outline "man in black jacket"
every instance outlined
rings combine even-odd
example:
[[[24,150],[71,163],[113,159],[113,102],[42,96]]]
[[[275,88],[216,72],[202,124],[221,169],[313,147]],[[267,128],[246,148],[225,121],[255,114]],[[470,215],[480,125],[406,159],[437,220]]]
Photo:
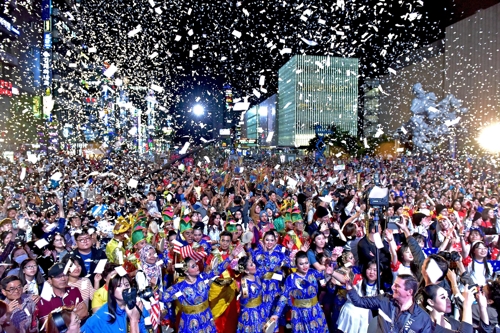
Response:
[[[399,275],[394,282],[392,287],[393,295],[388,297],[384,296],[360,297],[349,282],[346,286],[350,299],[355,306],[373,310],[379,309],[379,313],[377,323],[377,333],[395,332],[410,333],[423,333],[432,332],[432,323],[429,315],[414,302],[414,297],[418,287],[418,283],[414,276],[408,275]]]

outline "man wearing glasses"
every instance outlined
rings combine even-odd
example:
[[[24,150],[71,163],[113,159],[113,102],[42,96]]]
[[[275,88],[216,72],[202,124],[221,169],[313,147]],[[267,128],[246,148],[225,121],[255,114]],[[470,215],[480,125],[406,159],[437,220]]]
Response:
[[[94,275],[94,271],[100,259],[107,259],[105,252],[99,249],[93,248],[92,236],[85,230],[75,233],[74,237],[76,242],[77,248],[73,251],[75,255],[80,256],[84,263],[85,267],[82,267],[84,270],[83,276],[91,275],[90,276],[91,281],[93,281]]]
[[[50,313],[56,309],[63,306],[70,307],[74,307],[77,315],[82,320],[88,316],[88,311],[87,307],[83,301],[83,298],[78,288],[70,287],[68,285],[68,275],[64,272],[65,264],[59,262],[53,265],[48,272],[48,282],[50,285],[45,284],[41,294],[41,298],[37,304],[34,316],[38,319],[39,327],[42,327]],[[45,288],[50,288],[46,292]]]
[[[36,306],[35,304],[39,297],[23,293],[23,286],[18,276],[8,276],[1,281],[0,286],[1,284],[2,293],[5,297],[4,301],[8,304],[11,314],[8,325],[4,325],[3,327],[6,332],[19,330],[20,331],[24,330],[26,332],[37,332],[38,328],[34,319],[33,314],[35,311]]]

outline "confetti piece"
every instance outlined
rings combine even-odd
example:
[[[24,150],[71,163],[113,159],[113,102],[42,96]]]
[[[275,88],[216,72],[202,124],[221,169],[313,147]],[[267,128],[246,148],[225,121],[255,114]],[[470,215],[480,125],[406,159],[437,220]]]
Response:
[[[164,89],[162,87],[155,84],[151,84],[151,89],[155,91],[160,93],[164,91]]]
[[[138,25],[136,28],[128,32],[128,37],[133,37],[137,35],[138,33],[142,31],[142,29],[141,25]]]
[[[190,144],[190,142],[186,142],[183,146],[183,147],[179,152],[180,155],[186,154],[189,148]]]
[[[106,71],[102,74],[105,76],[109,78],[115,74],[118,69],[115,65],[112,64],[107,70],[106,68]]]

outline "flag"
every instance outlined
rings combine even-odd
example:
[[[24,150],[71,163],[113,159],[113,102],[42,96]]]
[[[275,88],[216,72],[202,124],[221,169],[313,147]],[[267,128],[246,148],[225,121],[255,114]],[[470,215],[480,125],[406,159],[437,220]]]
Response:
[[[154,292],[154,301],[151,305],[151,310],[150,315],[151,323],[153,328],[153,332],[157,332],[156,331],[160,322],[160,315],[161,311],[158,292]]]
[[[185,245],[187,246],[183,246],[180,250],[181,256],[184,258],[189,257],[196,261],[198,261],[206,257],[208,255],[207,254],[201,246],[200,249],[202,250],[194,251],[191,245]]]
[[[181,249],[183,246],[184,245],[180,242],[176,240],[173,240],[172,243],[174,247],[173,250],[175,252],[181,254]]]

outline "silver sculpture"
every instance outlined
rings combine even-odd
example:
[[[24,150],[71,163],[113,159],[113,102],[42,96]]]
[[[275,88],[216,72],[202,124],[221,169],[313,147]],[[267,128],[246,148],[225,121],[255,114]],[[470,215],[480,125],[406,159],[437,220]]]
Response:
[[[432,92],[426,92],[420,83],[416,83],[413,87],[413,92],[416,97],[413,100],[410,108],[412,115],[409,121],[397,130],[395,136],[400,138],[400,140],[405,141],[409,140],[411,134],[413,144],[416,149],[431,153],[434,148],[452,136],[452,130],[458,128],[461,117],[469,110],[462,107],[462,102],[451,94],[447,95],[444,99],[438,102],[436,95]]]

